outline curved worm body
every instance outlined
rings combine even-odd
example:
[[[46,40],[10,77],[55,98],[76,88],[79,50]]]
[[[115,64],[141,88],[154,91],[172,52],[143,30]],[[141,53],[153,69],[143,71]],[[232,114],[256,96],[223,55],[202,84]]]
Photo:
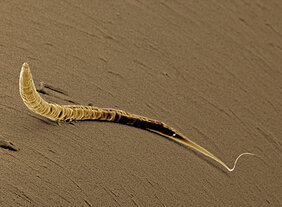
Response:
[[[180,143],[190,147],[203,154],[211,158],[223,166],[229,171],[233,171],[239,158],[243,155],[247,154],[254,155],[250,153],[243,153],[236,158],[233,168],[229,168],[225,163],[208,151],[183,135],[174,129],[165,124],[165,123],[137,115],[122,111],[122,110],[113,109],[99,108],[91,106],[71,105],[61,105],[49,103],[42,99],[39,94],[36,90],[28,64],[24,63],[22,67],[20,75],[19,86],[20,94],[26,106],[32,111],[40,115],[57,122],[71,121],[88,120],[96,120],[114,122],[118,123],[132,126],[153,132],[162,135]]]

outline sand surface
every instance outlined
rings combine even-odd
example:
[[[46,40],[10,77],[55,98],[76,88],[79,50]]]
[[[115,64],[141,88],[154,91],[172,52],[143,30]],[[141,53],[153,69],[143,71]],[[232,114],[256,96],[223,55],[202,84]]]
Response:
[[[139,1],[135,0],[117,1],[41,1],[32,0],[28,1],[0,1],[0,118],[0,206],[202,206],[282,206],[282,11],[282,1],[201,1],[173,0]],[[238,155],[243,152],[252,152],[258,156],[242,156],[235,171],[230,173],[213,161],[190,149],[177,144],[165,138],[143,130],[123,125],[101,122],[79,122],[72,124],[57,124],[35,114],[24,105],[19,94],[18,82],[21,66],[24,61],[29,62],[36,86],[43,81],[46,85],[46,94],[41,94],[44,99],[61,104],[92,104],[99,107],[117,108],[165,122],[213,153],[231,166]]]

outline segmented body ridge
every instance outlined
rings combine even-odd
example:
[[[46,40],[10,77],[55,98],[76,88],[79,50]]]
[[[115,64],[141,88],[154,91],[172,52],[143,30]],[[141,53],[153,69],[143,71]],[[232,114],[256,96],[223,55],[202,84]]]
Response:
[[[50,119],[57,122],[87,120],[94,120],[114,122],[118,123],[132,126],[150,131],[167,137],[173,140],[183,144],[192,148],[211,158],[226,168],[227,170],[232,171],[234,170],[237,162],[240,157],[247,154],[254,155],[250,153],[243,153],[236,158],[233,168],[230,168],[223,162],[218,158],[204,148],[189,139],[174,129],[170,127],[166,124],[162,122],[145,117],[133,114],[120,110],[114,109],[100,108],[92,106],[70,105],[60,105],[46,102],[45,100],[41,98],[39,94],[36,90],[28,64],[24,63],[21,70],[19,84],[20,94],[26,106],[32,111],[40,115]]]

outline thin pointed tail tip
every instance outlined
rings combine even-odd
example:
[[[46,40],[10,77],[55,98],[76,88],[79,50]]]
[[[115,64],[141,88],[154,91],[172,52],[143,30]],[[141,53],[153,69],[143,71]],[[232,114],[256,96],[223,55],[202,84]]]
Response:
[[[235,170],[237,162],[238,162],[239,158],[245,155],[249,155],[253,156],[256,154],[245,152],[247,153],[243,153],[239,155],[236,159],[234,163],[233,168],[228,168],[229,172],[231,172]]]

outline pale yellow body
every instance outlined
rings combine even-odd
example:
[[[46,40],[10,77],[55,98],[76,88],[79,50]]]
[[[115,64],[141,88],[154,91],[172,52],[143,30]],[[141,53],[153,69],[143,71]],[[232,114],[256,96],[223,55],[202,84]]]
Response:
[[[68,121],[89,120],[93,120],[110,121],[133,126],[137,127],[162,135],[180,143],[190,147],[203,154],[211,158],[223,166],[229,171],[233,171],[239,158],[243,155],[254,155],[251,153],[243,153],[237,157],[234,164],[232,168],[230,168],[223,162],[221,160],[205,149],[181,134],[177,131],[164,123],[151,119],[126,112],[120,110],[112,109],[106,109],[89,106],[71,105],[64,105],[52,104],[47,102],[41,98],[39,94],[36,90],[28,64],[24,63],[21,70],[19,84],[20,94],[26,106],[32,111],[40,115],[50,119],[57,122]]]

